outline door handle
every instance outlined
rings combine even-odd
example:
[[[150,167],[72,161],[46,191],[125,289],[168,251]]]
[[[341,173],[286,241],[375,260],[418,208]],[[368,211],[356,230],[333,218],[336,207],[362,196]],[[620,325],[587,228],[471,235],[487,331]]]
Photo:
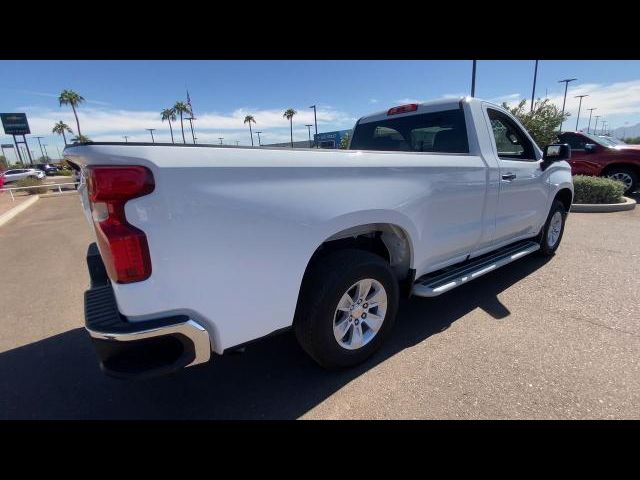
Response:
[[[511,181],[515,179],[516,178],[516,174],[514,173],[506,173],[508,174],[503,174],[502,177],[503,180]]]

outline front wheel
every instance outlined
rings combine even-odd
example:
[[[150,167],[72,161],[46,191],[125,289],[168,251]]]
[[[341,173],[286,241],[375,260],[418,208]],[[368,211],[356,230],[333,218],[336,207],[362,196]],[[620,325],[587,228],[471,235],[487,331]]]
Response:
[[[327,255],[315,263],[304,282],[294,324],[294,331],[301,346],[317,363],[326,368],[335,368],[352,366],[363,362],[377,350],[389,334],[395,321],[399,296],[398,282],[388,263],[382,258],[369,252],[355,249],[346,249]]]
[[[540,254],[547,256],[552,256],[558,248],[563,235],[567,214],[566,208],[562,202],[556,199],[553,204],[545,224],[543,227],[538,240],[540,244]]]

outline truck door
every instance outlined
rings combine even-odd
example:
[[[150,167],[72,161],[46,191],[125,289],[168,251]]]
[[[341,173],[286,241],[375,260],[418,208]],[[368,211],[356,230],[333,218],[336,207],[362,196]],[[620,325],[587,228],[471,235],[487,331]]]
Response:
[[[493,136],[494,153],[497,158],[500,171],[500,181],[493,244],[504,244],[523,238],[536,235],[546,215],[545,211],[549,187],[544,177],[541,167],[542,161],[532,141],[514,118],[502,111],[485,104],[484,106],[486,118],[490,125]]]

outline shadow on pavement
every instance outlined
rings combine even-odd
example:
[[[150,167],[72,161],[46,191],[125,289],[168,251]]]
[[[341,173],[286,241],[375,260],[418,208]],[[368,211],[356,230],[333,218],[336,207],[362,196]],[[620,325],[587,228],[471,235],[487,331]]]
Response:
[[[545,264],[547,259],[533,255],[441,296],[431,299],[414,298],[402,301],[395,330],[382,349],[364,364],[352,369],[334,372],[323,371],[299,348],[291,332],[257,342],[248,348],[244,354],[215,356],[209,364],[193,367],[170,376],[142,381],[121,381],[104,376],[99,369],[92,345],[84,329],[79,328],[0,354],[0,419],[102,419],[126,418],[209,419],[295,419],[321,402],[352,380],[386,359],[446,329],[454,322],[476,308],[481,308],[498,320],[508,317],[510,310],[497,299],[498,294]]]

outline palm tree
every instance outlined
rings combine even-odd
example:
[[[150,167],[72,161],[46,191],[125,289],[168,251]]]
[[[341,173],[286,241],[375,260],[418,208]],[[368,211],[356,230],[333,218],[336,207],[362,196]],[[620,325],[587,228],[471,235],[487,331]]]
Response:
[[[81,134],[80,126],[76,109],[79,105],[85,101],[83,97],[74,91],[65,89],[61,93],[58,98],[60,106],[65,105],[71,105],[76,120],[78,135],[79,137]]]
[[[52,130],[52,132],[63,136],[65,146],[67,146],[67,142],[65,132],[73,133],[69,126],[61,120],[55,124]]]
[[[183,114],[186,113],[191,113],[189,107],[185,102],[179,101],[174,105],[173,109],[175,112],[180,114],[181,127],[182,133],[183,141],[186,145],[186,141],[184,133],[183,118]]]
[[[290,122],[291,142],[291,146],[293,149],[293,145],[292,124],[292,120],[293,116],[297,113],[294,109],[290,108],[284,112],[283,117],[288,119]]]
[[[71,141],[74,143],[87,143],[92,141],[87,136],[80,134],[79,134],[71,139]]]
[[[254,125],[256,122],[253,116],[251,115],[246,115],[244,119],[244,124],[249,124],[251,139],[251,145],[254,146],[254,142],[253,141],[251,124],[253,121]]]
[[[168,108],[161,111],[161,120],[163,121],[168,120],[171,134],[172,143],[175,143],[172,128],[171,121],[176,121],[177,118],[175,109],[173,108]]]

